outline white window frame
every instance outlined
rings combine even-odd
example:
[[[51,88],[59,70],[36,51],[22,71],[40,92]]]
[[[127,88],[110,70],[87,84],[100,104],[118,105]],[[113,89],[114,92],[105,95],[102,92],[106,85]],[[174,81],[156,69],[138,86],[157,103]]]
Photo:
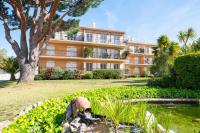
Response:
[[[86,63],[86,67],[86,71],[93,71],[93,63],[87,63]],[[88,65],[87,64],[90,64],[91,66],[89,66],[90,67],[91,67],[91,69],[89,68],[88,70],[88,67]]]
[[[55,67],[55,61],[47,61],[46,64],[46,68],[51,68]]]
[[[130,53],[135,53],[135,47],[134,46],[130,46]]]
[[[139,59],[140,58],[136,57],[134,59],[134,64],[138,65],[139,63]]]
[[[87,42],[93,42],[94,41],[93,34],[92,33],[86,33],[86,40]],[[92,39],[90,40],[90,39]],[[90,37],[91,37],[91,38]]]
[[[66,65],[66,69],[69,70],[73,70],[71,71],[77,70],[77,63],[75,62],[67,62]]]
[[[103,34],[101,34],[100,37],[100,43],[107,43],[107,35]]]
[[[49,45],[48,45],[46,49],[47,50],[46,53],[48,56],[54,56],[55,54],[55,46]]]
[[[77,57],[77,47],[71,46],[67,46],[66,49],[66,56],[69,57]]]

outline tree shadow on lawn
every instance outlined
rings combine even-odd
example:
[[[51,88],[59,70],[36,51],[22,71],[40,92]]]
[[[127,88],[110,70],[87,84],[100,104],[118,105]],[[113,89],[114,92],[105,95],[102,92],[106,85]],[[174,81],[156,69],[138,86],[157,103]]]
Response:
[[[0,90],[2,88],[6,88],[6,87],[11,85],[16,84],[17,81],[10,81],[6,80],[4,81],[0,81]]]

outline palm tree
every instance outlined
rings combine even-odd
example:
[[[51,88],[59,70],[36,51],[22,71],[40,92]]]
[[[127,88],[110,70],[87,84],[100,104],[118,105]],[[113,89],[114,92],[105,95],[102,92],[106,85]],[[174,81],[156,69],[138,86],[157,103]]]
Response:
[[[188,28],[188,30],[186,31],[180,31],[178,35],[179,42],[180,42],[184,44],[184,51],[186,55],[187,52],[187,44],[189,40],[189,39],[193,39],[196,35],[196,34],[193,28]]]
[[[16,58],[12,57],[8,58],[3,59],[1,63],[0,64],[0,69],[1,69],[6,72],[10,74],[11,74],[10,80],[15,80],[15,74],[17,73],[19,66]]]
[[[173,42],[173,40],[170,44],[169,49],[168,47],[168,52],[170,56],[175,56],[179,53],[181,49],[178,43],[177,42]]]
[[[160,47],[160,52],[164,52],[165,53],[168,48],[170,44],[170,40],[167,35],[161,35],[157,40],[158,44],[159,49]]]

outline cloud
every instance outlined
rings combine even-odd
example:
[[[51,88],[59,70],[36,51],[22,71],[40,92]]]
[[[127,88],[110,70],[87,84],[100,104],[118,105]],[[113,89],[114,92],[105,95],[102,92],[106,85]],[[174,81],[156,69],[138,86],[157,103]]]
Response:
[[[117,16],[114,15],[111,11],[107,10],[106,9],[105,13],[107,24],[109,28],[114,28],[116,23],[118,22],[118,20]]]

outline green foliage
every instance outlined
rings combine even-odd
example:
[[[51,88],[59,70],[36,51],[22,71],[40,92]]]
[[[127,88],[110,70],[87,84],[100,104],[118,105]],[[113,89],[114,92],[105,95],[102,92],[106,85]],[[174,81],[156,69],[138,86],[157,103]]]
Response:
[[[9,125],[7,128],[3,129],[3,133],[9,133],[16,132],[14,133],[29,132],[36,132],[40,133],[47,132],[61,132],[61,123],[63,119],[63,115],[65,111],[66,107],[66,105],[68,105],[72,99],[78,96],[84,96],[88,98],[91,103],[96,103],[95,102],[95,101],[104,102],[106,101],[107,97],[111,100],[120,100],[135,98],[200,98],[200,90],[177,89],[173,88],[169,88],[149,87],[115,87],[111,88],[107,88],[95,90],[84,92],[75,93],[75,94],[58,99],[52,99],[48,100],[45,102],[40,106],[34,109],[33,109],[26,114],[20,117]],[[92,104],[92,108],[94,112],[95,113],[99,113],[98,110],[97,105],[93,104]],[[141,105],[141,109],[145,110],[145,106]],[[141,116],[140,123],[144,122]],[[140,113],[144,114],[144,111],[140,111]],[[116,106],[120,106],[118,105],[113,105]],[[96,110],[95,108],[96,105]],[[125,116],[124,119],[126,118]]]
[[[175,61],[174,67],[176,74],[176,86],[179,87],[187,88],[192,89],[200,89],[200,53],[195,53],[197,54],[189,54],[177,57]]]
[[[56,80],[61,79],[64,72],[63,71],[61,68],[53,68],[52,71],[50,79],[52,80]]]
[[[62,77],[64,80],[69,79],[75,79],[75,71],[71,70],[68,70],[63,73],[63,77]]]
[[[153,52],[155,56],[153,63],[153,64],[150,70],[153,75],[159,77],[165,76],[169,75],[174,63],[174,59],[180,52],[180,48],[178,43],[172,41],[171,43],[169,39],[166,35],[163,35],[159,37],[157,41],[158,41],[158,46],[156,49],[155,47]]]
[[[34,80],[43,80],[43,75],[41,74],[37,74],[39,75],[35,75]]]
[[[169,40],[168,36],[164,35],[162,35],[157,39],[158,45],[159,47],[161,52],[166,52],[166,51],[170,44],[170,38]]]
[[[2,59],[1,63],[0,61],[0,69],[1,69],[6,72],[10,74],[11,74],[11,76],[10,80],[15,80],[15,75],[13,74],[16,74],[19,68],[18,61],[17,63],[17,58],[11,57],[7,58]]]
[[[130,53],[129,51],[124,51],[121,56],[122,59],[126,59],[127,57]]]
[[[169,87],[176,87],[176,79],[174,78],[171,77],[173,76],[165,76],[161,78],[156,78],[149,80],[147,84],[150,86],[157,86],[166,88]]]
[[[40,75],[42,79],[47,80],[57,80],[62,78],[63,73],[64,73],[62,69],[57,67],[58,68],[51,68],[41,71],[42,72],[38,75]]]
[[[68,70],[64,72],[62,76],[62,79],[66,80],[67,79],[81,79],[81,74],[82,72],[78,70]]]
[[[92,55],[93,51],[92,47],[86,46],[84,49],[84,53],[85,57],[88,57]]]
[[[197,40],[192,43],[191,48],[191,52],[196,52],[200,51],[200,38],[197,39]]]
[[[88,72],[86,73],[81,77],[84,79],[93,79],[93,73],[92,72]]]
[[[168,59],[169,61],[169,56],[165,54],[161,54],[159,55],[154,59],[152,67],[150,69],[151,73],[155,76],[160,77],[167,75],[169,75],[170,70],[169,69],[170,67],[169,66]]]
[[[184,45],[184,48],[183,49],[186,55],[187,51],[187,44],[189,40],[189,39],[193,39],[196,35],[196,33],[193,28],[189,28],[185,31],[180,31],[178,34],[178,38],[180,43],[181,41]]]
[[[123,74],[121,70],[117,69],[101,69],[97,70],[94,70],[93,73],[93,78],[96,79],[119,79],[123,78]]]

